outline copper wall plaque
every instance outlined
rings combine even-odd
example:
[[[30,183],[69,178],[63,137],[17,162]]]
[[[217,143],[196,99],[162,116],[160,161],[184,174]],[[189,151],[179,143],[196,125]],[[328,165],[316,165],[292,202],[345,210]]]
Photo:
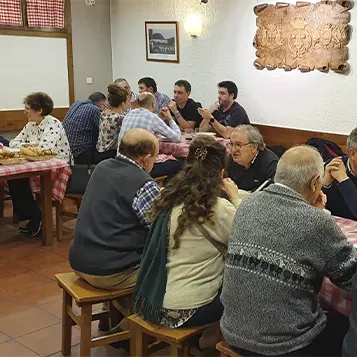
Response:
[[[257,30],[254,42],[257,58],[253,65],[258,69],[269,69],[282,68],[287,71],[297,68],[303,72],[317,69],[326,73],[329,69],[342,73],[348,72],[349,66],[347,62],[348,58],[348,50],[347,45],[350,38],[350,10],[353,6],[352,1],[329,1],[325,0],[314,4],[307,2],[297,2],[296,5],[285,3],[277,3],[273,5],[263,4],[255,7],[254,11],[257,16]]]

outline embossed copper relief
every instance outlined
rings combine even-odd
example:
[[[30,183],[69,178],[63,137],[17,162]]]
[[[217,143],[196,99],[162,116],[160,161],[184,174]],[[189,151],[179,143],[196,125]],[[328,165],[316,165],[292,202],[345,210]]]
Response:
[[[326,73],[330,69],[342,73],[349,71],[347,45],[350,38],[350,10],[354,6],[352,1],[337,0],[339,1],[321,1],[315,4],[304,2],[297,2],[296,4],[280,3],[273,5],[263,4],[255,7],[254,11],[257,16],[257,30],[254,42],[257,58],[254,63],[257,69],[269,69],[282,68],[287,71],[297,68],[303,72],[317,69]]]

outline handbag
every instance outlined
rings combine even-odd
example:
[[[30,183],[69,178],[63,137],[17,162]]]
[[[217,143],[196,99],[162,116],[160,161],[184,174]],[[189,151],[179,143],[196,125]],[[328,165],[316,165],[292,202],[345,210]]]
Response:
[[[225,261],[227,254],[228,249],[226,245],[212,238],[208,231],[201,225],[199,223],[195,223],[195,225],[203,235],[219,252],[223,257]]]
[[[71,167],[72,173],[68,181],[66,192],[66,194],[84,194],[88,184],[91,176],[96,166],[97,165],[90,164],[87,158],[87,164],[72,164]],[[72,159],[71,162],[75,162]]]

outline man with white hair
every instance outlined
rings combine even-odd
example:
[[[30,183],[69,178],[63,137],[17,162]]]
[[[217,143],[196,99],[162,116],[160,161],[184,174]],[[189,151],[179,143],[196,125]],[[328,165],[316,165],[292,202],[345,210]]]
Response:
[[[228,175],[237,185],[241,189],[248,191],[254,191],[268,179],[270,183],[273,181],[278,161],[278,157],[270,150],[266,148],[263,138],[258,129],[250,125],[240,125],[233,130],[228,147],[230,150],[231,155],[229,156],[227,168]]]
[[[327,196],[328,200],[326,208],[334,215],[350,219],[357,220],[357,127],[348,135],[347,146],[348,155],[335,158],[328,162],[325,169],[324,186],[323,190]]]
[[[344,336],[348,328],[348,321],[346,317],[335,313],[326,313],[319,307],[318,296],[324,277],[328,277],[333,283],[346,290],[351,289],[351,278],[357,267],[357,254],[355,248],[348,242],[332,216],[323,211],[325,198],[321,191],[324,172],[323,161],[316,149],[305,146],[299,146],[290,149],[282,156],[278,164],[274,183],[264,190],[249,196],[243,200],[237,211],[230,238],[221,298],[224,308],[224,312],[221,322],[221,330],[226,341],[237,349],[244,356],[340,356]]]

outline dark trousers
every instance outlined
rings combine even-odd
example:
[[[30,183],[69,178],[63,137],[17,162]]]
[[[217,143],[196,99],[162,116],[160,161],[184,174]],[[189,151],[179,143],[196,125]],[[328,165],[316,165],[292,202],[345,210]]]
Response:
[[[104,160],[111,158],[115,158],[116,156],[117,151],[115,150],[107,150],[109,151],[101,152],[96,152],[94,156],[95,156],[95,164],[97,164]]]
[[[327,323],[325,328],[319,336],[308,346],[302,349],[283,355],[274,357],[297,356],[305,357],[310,356],[330,357],[341,356],[342,344],[345,336],[349,328],[349,322],[348,317],[333,311],[327,313]],[[266,356],[236,348],[234,349],[245,357]]]
[[[166,176],[169,178],[171,178],[177,174],[181,169],[182,165],[180,162],[173,160],[169,160],[162,163],[155,163],[151,172],[150,173],[151,177],[155,178],[157,177]]]
[[[29,179],[26,178],[22,179],[8,180],[9,192],[12,200],[14,213],[16,214],[18,220],[22,221],[30,219],[41,219],[41,212],[35,200],[30,187]]]
[[[221,290],[220,290],[214,300],[210,303],[204,306],[199,308],[189,320],[180,327],[194,327],[201,326],[212,323],[221,319],[223,312],[223,306],[220,300]]]

